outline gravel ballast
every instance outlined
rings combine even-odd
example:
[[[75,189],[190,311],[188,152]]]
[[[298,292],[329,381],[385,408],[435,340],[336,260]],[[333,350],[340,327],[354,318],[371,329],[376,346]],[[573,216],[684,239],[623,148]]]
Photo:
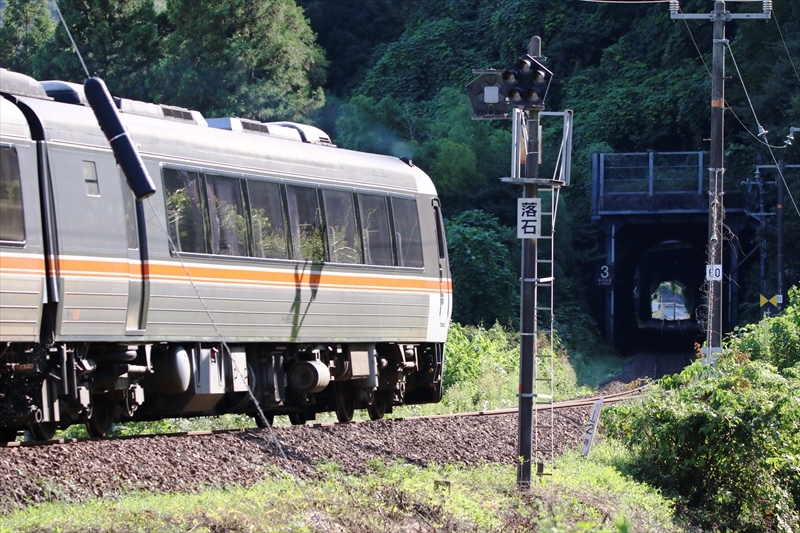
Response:
[[[297,426],[277,427],[272,430],[284,449],[288,463],[278,451],[269,428],[210,434],[84,441],[44,446],[15,446],[0,449],[0,510],[5,511],[44,501],[82,501],[94,497],[111,497],[135,490],[172,492],[198,490],[205,487],[248,486],[266,478],[276,467],[308,480],[317,476],[316,466],[321,462],[337,462],[344,472],[357,475],[366,473],[368,461],[379,459],[385,462],[402,461],[422,467],[431,463],[473,465],[489,462],[513,464],[517,455],[517,415],[396,420],[317,426]],[[588,419],[588,407],[556,411],[554,419],[556,454],[580,446]]]

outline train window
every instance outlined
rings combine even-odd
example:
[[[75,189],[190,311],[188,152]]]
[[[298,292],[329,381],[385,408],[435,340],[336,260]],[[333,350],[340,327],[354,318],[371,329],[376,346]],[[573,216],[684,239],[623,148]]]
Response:
[[[434,206],[433,204],[436,227],[437,243],[439,259],[445,259],[446,255],[446,251],[444,241],[444,232],[441,215],[440,208],[438,202],[438,200],[434,199]]]
[[[387,203],[387,197],[367,194],[358,194],[361,224],[365,251],[365,263],[373,265],[393,265],[393,255]]]
[[[248,180],[247,185],[250,207],[250,218],[252,229],[254,245],[254,253],[256,257],[265,258],[287,259],[288,255],[284,213],[279,184],[252,180]]]
[[[184,170],[164,169],[163,173],[170,235],[177,252],[207,253],[205,226],[204,206],[199,184],[199,178],[197,173]]]
[[[391,198],[393,216],[398,256],[398,265],[408,267],[423,267],[422,242],[416,201],[412,199]]]
[[[360,236],[356,226],[355,206],[352,193],[343,191],[323,190],[323,197],[325,210],[326,226],[328,237],[330,262],[357,264],[363,263],[363,256]]]
[[[325,249],[319,205],[316,188],[288,185],[286,189],[293,250],[292,259],[320,261],[325,261]]]
[[[121,170],[120,175],[122,183],[122,191],[125,219],[128,249],[139,249],[138,237],[136,214],[133,194],[129,187],[125,177]]]
[[[243,211],[243,205],[240,180],[235,178],[213,175],[206,175],[206,188],[208,204],[208,213],[211,253],[221,255],[248,256],[247,237],[247,226]]]
[[[0,241],[11,242],[24,242],[24,223],[20,176],[18,161],[16,153],[13,148],[2,146],[0,150]]]
[[[88,196],[100,196],[99,186],[95,162],[91,161],[83,161],[83,170],[86,192]]]

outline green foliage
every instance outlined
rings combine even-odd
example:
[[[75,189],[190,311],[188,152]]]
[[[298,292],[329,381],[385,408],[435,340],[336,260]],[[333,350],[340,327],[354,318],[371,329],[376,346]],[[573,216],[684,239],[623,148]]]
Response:
[[[453,323],[449,332],[446,345],[444,374],[443,378],[444,394],[442,405],[444,412],[462,412],[513,407],[517,405],[519,345],[517,336],[496,324],[490,330],[481,327],[463,326]]]
[[[751,362],[727,352],[712,368],[696,362],[677,375],[665,378],[651,387],[651,391],[639,402],[616,406],[607,413],[605,420],[607,433],[624,441],[632,449],[636,471],[647,480],[678,493],[695,519],[705,528],[712,527],[740,531],[791,531],[800,526],[800,436],[796,428],[800,417],[800,367],[793,367],[780,374],[769,364],[759,361]]]
[[[32,74],[32,58],[35,51],[45,42],[53,36],[54,23],[50,16],[45,0],[9,0],[3,11],[3,22],[0,28],[0,66],[15,71],[28,74]]]
[[[153,99],[199,110],[210,116],[232,116],[247,117],[264,121],[281,119],[302,120],[322,104],[325,60],[323,51],[315,42],[315,37],[301,11],[292,0],[201,0],[169,0],[164,14],[171,30],[165,40],[163,58],[157,66],[149,88]]]
[[[60,0],[59,6],[91,75],[103,78],[112,94],[140,100],[148,100],[147,81],[161,53],[157,19],[151,0],[126,0],[118,2],[110,2],[103,0]],[[85,80],[86,75],[63,27],[59,24],[51,39],[38,48],[33,59],[33,75],[38,79],[56,79],[81,83]]]
[[[446,345],[444,377],[444,397],[438,412],[463,412],[514,407],[518,405],[519,361],[520,350],[518,333],[506,329],[496,323],[489,329],[452,323]],[[555,398],[559,400],[587,395],[591,392],[589,388],[580,385],[572,358],[557,335],[554,340],[555,355],[554,364]],[[537,376],[544,378],[550,377],[550,368],[539,367]],[[545,346],[541,339],[539,350],[549,350],[549,346]]]
[[[504,324],[515,324],[518,315],[519,295],[518,255],[512,252],[519,244],[509,228],[501,227],[496,218],[478,210],[465,212],[446,221],[446,232],[453,285],[454,303],[453,320],[463,324],[489,324],[499,321]]]
[[[399,156],[413,157],[414,153],[413,146],[415,141],[417,120],[413,108],[401,106],[395,99],[387,97],[377,101],[370,97],[358,95],[341,105],[335,124],[337,133],[336,142],[344,147],[355,150]]]
[[[726,339],[726,344],[729,349],[742,353],[749,354],[752,359],[765,361],[781,370],[791,367],[800,363],[800,288],[794,286],[789,292],[789,304],[781,315],[765,319],[757,323],[738,328]]]

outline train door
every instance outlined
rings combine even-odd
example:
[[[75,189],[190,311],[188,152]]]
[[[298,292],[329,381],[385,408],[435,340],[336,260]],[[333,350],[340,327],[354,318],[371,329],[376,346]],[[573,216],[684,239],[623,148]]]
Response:
[[[450,320],[452,297],[451,282],[444,229],[441,212],[440,204],[438,199],[433,199],[432,202],[434,213],[436,229],[439,282],[439,325],[446,328]]]
[[[128,300],[125,327],[127,335],[142,335],[146,327],[148,295],[145,276],[146,240],[143,230],[143,211],[141,202],[136,201],[127,183],[124,174],[120,171],[120,177],[124,210],[128,255]],[[142,234],[140,239],[140,229]]]
[[[128,319],[138,314],[138,310],[130,312],[129,306],[139,309],[142,297],[129,298],[130,285],[137,287],[141,285],[141,266],[137,252],[129,248],[123,192],[130,196],[129,188],[123,186],[115,159],[109,150],[76,143],[49,142],[49,144],[50,162],[50,179],[56,216],[58,277],[61,296],[56,329],[57,336],[86,339],[117,338],[125,333],[129,326],[138,327],[136,318]],[[131,283],[132,276],[140,281]]]

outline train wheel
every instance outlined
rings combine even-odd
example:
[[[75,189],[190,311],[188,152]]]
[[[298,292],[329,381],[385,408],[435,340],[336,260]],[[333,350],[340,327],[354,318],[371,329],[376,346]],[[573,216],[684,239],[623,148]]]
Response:
[[[29,425],[28,428],[34,440],[39,441],[45,441],[52,440],[56,434],[57,424],[54,422],[42,422],[40,423],[34,423]]]
[[[92,414],[86,423],[87,430],[90,436],[94,438],[107,437],[111,432],[113,425],[113,418],[109,408],[101,406],[95,406],[92,410]]]
[[[257,414],[254,418],[256,424],[258,428],[272,427],[274,422],[274,415],[268,414],[263,415],[266,419],[266,425],[260,414]]]
[[[346,423],[352,421],[355,409],[355,400],[353,396],[342,393],[337,393],[336,398],[336,412],[337,418],[340,423]]]
[[[0,442],[10,442],[15,441],[19,431],[15,428],[2,428],[0,431]]]
[[[371,420],[378,420],[383,418],[386,413],[387,409],[387,405],[388,399],[386,394],[380,393],[376,393],[373,403],[368,406],[368,413]]]
[[[305,425],[307,418],[304,413],[293,413],[288,415],[290,423],[293,425]]]

